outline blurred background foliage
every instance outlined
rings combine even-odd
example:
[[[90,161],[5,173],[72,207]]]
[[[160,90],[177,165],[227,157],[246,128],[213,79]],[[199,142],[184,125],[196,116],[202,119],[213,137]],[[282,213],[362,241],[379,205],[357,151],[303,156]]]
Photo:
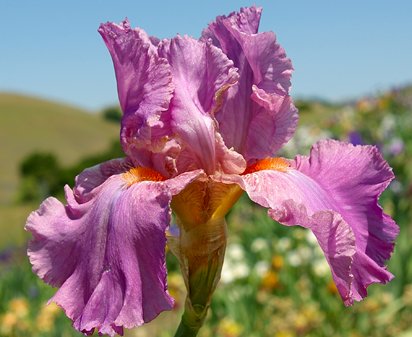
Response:
[[[409,242],[412,232],[412,85],[352,101],[338,104],[317,100],[297,100],[296,104],[300,110],[300,122],[294,138],[285,146],[280,155],[291,158],[298,154],[308,154],[311,145],[319,139],[333,138],[358,144],[376,144],[395,171],[396,178],[379,200],[386,212],[396,219],[402,230],[388,268],[397,277],[387,285],[371,285],[367,299],[348,308],[344,306],[332,281],[329,268],[313,236],[303,228],[287,228],[275,223],[267,217],[266,212],[243,196],[228,216],[229,239],[221,282],[215,294],[201,337],[254,337],[341,336],[412,337],[412,246]],[[51,194],[63,199],[63,188],[65,184],[73,185],[75,175],[85,168],[109,159],[123,156],[116,136],[120,115],[118,107],[109,107],[98,116],[92,116],[58,105],[23,97],[0,95],[1,134],[10,136],[2,142],[17,154],[6,158],[14,171],[10,172],[0,166],[0,172],[10,178],[0,184],[0,229],[2,233],[0,243],[0,336],[81,336],[71,328],[70,322],[55,304],[45,305],[55,290],[44,284],[32,272],[25,253],[28,236],[23,230],[24,222],[29,212],[37,208],[40,201]],[[178,324],[185,296],[185,291],[176,260],[171,254],[167,254],[169,273],[168,280],[170,293],[177,299],[174,311],[161,314],[157,319],[143,327],[126,332],[126,336],[172,336]],[[7,113],[18,115],[16,127],[24,123],[41,129],[39,135],[33,135],[31,130],[17,138],[12,118]],[[36,122],[23,115],[22,101],[28,109],[38,108],[45,120]],[[53,125],[66,127],[54,134],[49,130]],[[72,139],[74,143],[64,144],[66,138]],[[25,147],[19,144],[24,139]]]

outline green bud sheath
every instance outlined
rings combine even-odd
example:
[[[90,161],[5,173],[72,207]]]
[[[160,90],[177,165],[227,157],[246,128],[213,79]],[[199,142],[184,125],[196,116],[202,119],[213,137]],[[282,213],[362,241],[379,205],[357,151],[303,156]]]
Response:
[[[179,260],[187,291],[187,296],[185,304],[185,310],[179,327],[174,337],[187,337],[196,336],[205,319],[212,295],[220,279],[227,239],[225,216],[230,209],[242,194],[242,190],[236,185],[227,185],[210,180],[198,181],[191,184],[183,191],[172,199],[172,206],[180,232],[178,237],[168,236],[168,244],[171,250]]]

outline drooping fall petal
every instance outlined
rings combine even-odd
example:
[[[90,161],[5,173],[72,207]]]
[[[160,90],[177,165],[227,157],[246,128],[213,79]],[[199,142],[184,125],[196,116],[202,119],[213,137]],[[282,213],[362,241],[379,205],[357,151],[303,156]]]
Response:
[[[354,299],[360,300],[367,295],[366,288],[369,284],[378,282],[380,283],[389,281],[393,276],[383,268],[386,260],[390,258],[394,245],[394,241],[399,232],[399,228],[390,216],[384,213],[378,201],[380,195],[394,178],[392,170],[382,157],[378,149],[372,146],[354,146],[330,140],[318,143],[313,148],[309,157],[299,155],[296,160],[296,169],[311,178],[319,182],[334,198],[339,204],[341,214],[351,226],[356,238],[357,253],[355,256],[353,272],[354,276]]]
[[[88,170],[79,176],[75,194],[66,186],[66,198],[68,203],[66,207],[54,198],[47,198],[38,210],[30,215],[25,228],[34,235],[29,245],[29,256],[35,272],[46,282],[60,288],[52,299],[64,309],[68,317],[72,319],[75,328],[90,335],[95,328],[100,333],[112,335],[122,332],[123,327],[129,328],[140,325],[153,319],[162,311],[172,309],[173,301],[167,292],[165,260],[166,228],[170,222],[170,202],[173,195],[178,193],[188,184],[200,175],[200,171],[187,173],[166,181],[148,181],[145,176],[136,176],[133,170],[126,171],[122,162],[112,161]],[[104,174],[117,166],[121,170],[108,177]]]
[[[360,300],[367,295],[366,288],[370,283],[386,283],[393,277],[385,268],[385,261],[390,257],[399,228],[390,217],[384,213],[378,203],[379,196],[393,178],[392,171],[374,146],[355,146],[334,141],[322,141],[314,146],[309,157],[298,156],[290,167],[279,169],[264,169],[237,178],[233,177],[227,180],[236,181],[249,195],[252,200],[269,209],[269,215],[274,219],[286,225],[299,225],[312,229],[330,265],[335,282],[346,305],[352,304],[354,300]]]
[[[294,132],[297,122],[297,111],[289,97],[290,79],[292,71],[292,66],[283,49],[277,42],[273,32],[257,33],[261,12],[260,8],[251,7],[241,9],[240,13],[232,13],[228,17],[220,16],[203,31],[202,39],[209,40],[217,46],[233,61],[239,72],[240,77],[237,84],[229,89],[227,101],[220,113],[216,114],[220,129],[226,144],[245,156],[246,160],[251,161],[273,155],[280,147],[290,139]],[[255,136],[258,129],[260,139]],[[265,139],[264,143],[261,139]]]
[[[133,164],[130,159],[119,158],[117,159],[113,159],[83,170],[79,175],[75,177],[75,186],[73,190],[73,194],[76,200],[80,204],[85,203],[95,196],[93,192],[95,188],[103,184],[110,177],[127,171],[133,167]]]

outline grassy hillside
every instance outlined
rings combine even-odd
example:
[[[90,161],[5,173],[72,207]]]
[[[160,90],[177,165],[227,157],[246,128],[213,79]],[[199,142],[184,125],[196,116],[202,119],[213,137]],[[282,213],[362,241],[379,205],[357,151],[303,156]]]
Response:
[[[13,199],[18,181],[18,163],[27,155],[35,151],[49,151],[55,153],[62,164],[72,164],[85,155],[94,154],[107,148],[108,144],[118,136],[118,128],[115,124],[104,121],[100,116],[91,114],[86,111],[63,104],[21,95],[6,93],[0,93],[0,142],[1,146],[0,157],[0,206],[10,203]]]

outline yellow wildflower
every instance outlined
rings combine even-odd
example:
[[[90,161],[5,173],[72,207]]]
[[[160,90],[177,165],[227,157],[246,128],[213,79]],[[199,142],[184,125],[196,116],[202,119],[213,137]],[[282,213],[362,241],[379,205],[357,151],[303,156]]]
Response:
[[[380,306],[379,305],[378,301],[375,298],[371,297],[370,297],[363,303],[363,307],[365,311],[370,312],[374,312],[378,310]]]
[[[278,332],[275,334],[275,337],[295,337],[295,335],[293,331],[287,330],[283,330]]]
[[[240,325],[236,322],[228,318],[224,318],[219,325],[218,332],[219,330],[219,334],[225,337],[240,337],[243,330],[242,326]]]
[[[338,290],[335,284],[332,280],[330,280],[327,285],[327,289],[329,293],[333,294],[337,294],[338,292]]]
[[[13,312],[6,312],[0,319],[0,334],[3,335],[7,335],[11,334],[18,322],[18,318],[17,315]]]
[[[54,323],[55,318],[61,309],[55,303],[51,303],[48,305],[43,306],[38,315],[36,319],[36,325],[38,330],[42,332],[49,332],[52,330]]]
[[[277,287],[279,283],[279,278],[276,272],[272,270],[271,270],[267,272],[262,279],[262,286],[267,289],[273,289]]]
[[[281,255],[276,255],[272,257],[272,266],[275,270],[279,270],[283,267],[284,263],[284,259],[283,258]]]
[[[13,298],[9,303],[9,308],[10,312],[14,313],[18,318],[22,318],[28,315],[29,310],[29,306],[27,300],[23,298]]]

